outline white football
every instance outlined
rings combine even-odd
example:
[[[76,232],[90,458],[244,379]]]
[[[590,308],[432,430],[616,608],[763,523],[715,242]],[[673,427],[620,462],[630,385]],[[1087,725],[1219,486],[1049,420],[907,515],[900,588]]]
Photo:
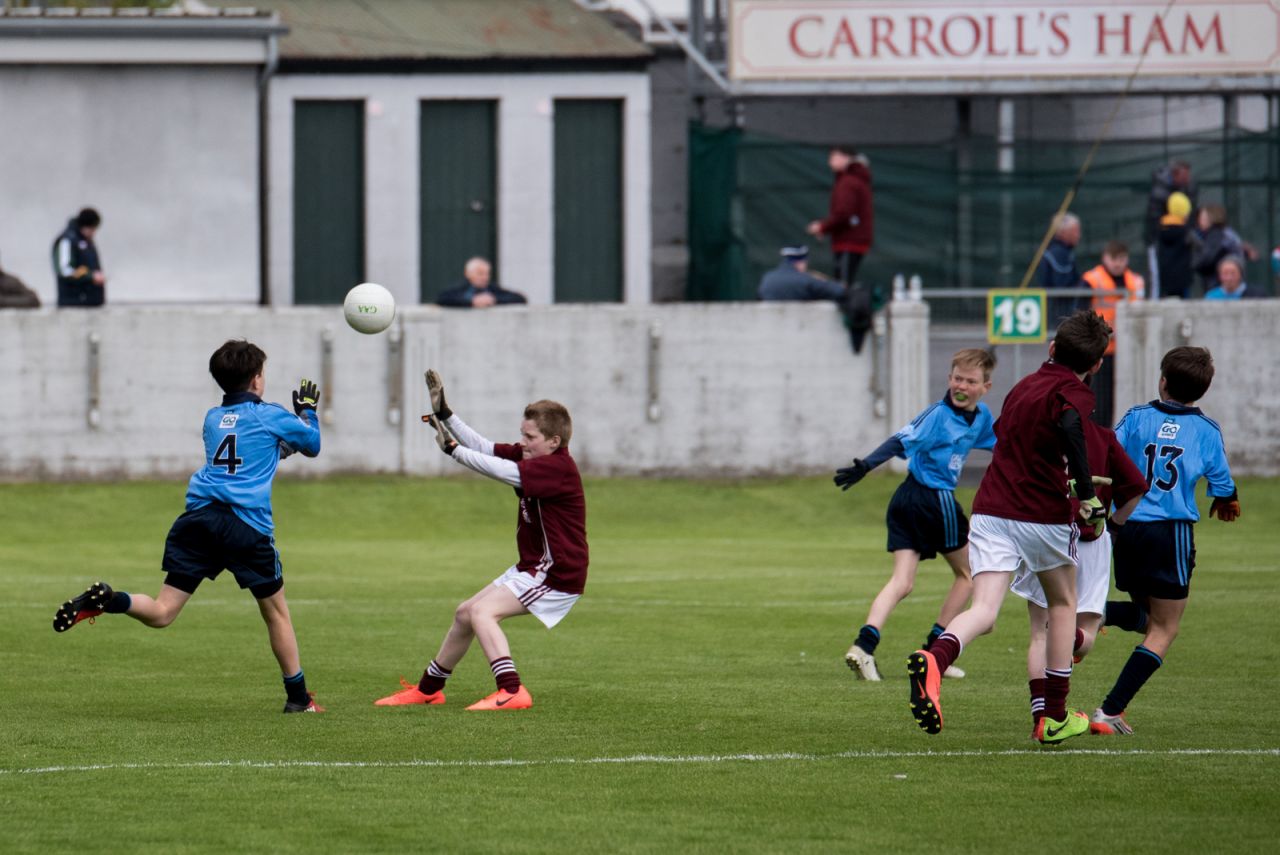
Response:
[[[390,326],[394,319],[396,307],[394,297],[385,287],[374,283],[362,283],[351,289],[346,296],[344,302],[344,313],[347,323],[355,330],[364,334],[374,334],[382,332]]]

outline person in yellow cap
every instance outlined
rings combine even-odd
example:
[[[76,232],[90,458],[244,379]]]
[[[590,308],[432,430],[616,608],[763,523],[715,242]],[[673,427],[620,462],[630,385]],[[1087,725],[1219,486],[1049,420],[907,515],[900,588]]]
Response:
[[[1183,192],[1172,192],[1168,198],[1166,213],[1161,219],[1155,246],[1155,266],[1151,273],[1149,298],[1170,297],[1186,298],[1192,281],[1192,249],[1188,221],[1192,207],[1191,199]]]

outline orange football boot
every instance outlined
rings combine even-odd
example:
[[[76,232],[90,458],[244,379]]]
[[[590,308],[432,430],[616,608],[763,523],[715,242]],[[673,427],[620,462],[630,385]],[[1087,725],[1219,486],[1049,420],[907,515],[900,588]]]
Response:
[[[908,657],[908,672],[910,687],[910,707],[919,727],[932,735],[939,733],[943,727],[943,719],[940,707],[940,675],[934,655],[926,650],[917,650]]]
[[[438,705],[446,703],[446,699],[442,690],[429,694],[422,693],[416,684],[409,683],[402,678],[400,680],[403,690],[377,700],[373,704],[380,706],[413,705],[417,704],[426,705]]]
[[[502,689],[467,707],[467,711],[510,710],[516,710],[532,708],[533,702],[532,697],[526,688],[522,684],[515,694]]]

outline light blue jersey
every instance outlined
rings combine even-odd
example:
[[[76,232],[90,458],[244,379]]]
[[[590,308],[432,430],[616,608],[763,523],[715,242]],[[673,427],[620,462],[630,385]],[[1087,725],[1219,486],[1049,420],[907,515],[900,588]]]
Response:
[[[1209,497],[1228,498],[1236,492],[1236,486],[1230,474],[1224,443],[1219,426],[1195,407],[1186,407],[1163,400],[1131,408],[1116,427],[1116,435],[1128,455],[1144,474],[1150,487],[1129,519],[1133,521],[1198,521],[1200,517],[1195,498],[1196,483],[1202,477],[1207,479]]]
[[[972,449],[992,449],[996,442],[991,411],[980,401],[972,414],[951,405],[949,395],[922,412],[909,424],[894,435],[902,444],[901,456],[908,458],[908,471],[920,484],[931,489],[954,491],[967,456]]]
[[[192,510],[217,502],[229,505],[241,520],[263,534],[273,536],[273,525],[271,499],[272,483],[280,458],[295,451],[314,457],[320,451],[320,431],[317,413],[304,410],[300,417],[274,403],[265,403],[255,394],[245,392],[225,395],[222,405],[209,410],[204,420],[203,435],[207,463],[190,478],[185,508]]]

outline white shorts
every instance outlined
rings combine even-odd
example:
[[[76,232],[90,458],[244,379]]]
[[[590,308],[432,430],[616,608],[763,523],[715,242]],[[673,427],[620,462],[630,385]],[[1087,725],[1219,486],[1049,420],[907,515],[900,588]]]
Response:
[[[1106,532],[1096,541],[1079,542],[1077,549],[1079,561],[1077,572],[1077,613],[1105,614],[1105,607],[1110,588],[1112,547],[1110,532]],[[1041,583],[1034,574],[1024,569],[1018,572],[1009,589],[1015,594],[1043,608],[1048,607]]]
[[[505,587],[513,593],[526,609],[549,629],[555,626],[565,617],[581,595],[560,592],[543,584],[546,577],[546,571],[534,575],[523,572],[513,566],[493,581],[494,586]]]
[[[1077,529],[1074,524],[1041,524],[977,514],[970,519],[969,560],[973,576],[985,572],[1008,572],[1016,574],[1024,568],[1034,574],[1062,566],[1076,564]]]

